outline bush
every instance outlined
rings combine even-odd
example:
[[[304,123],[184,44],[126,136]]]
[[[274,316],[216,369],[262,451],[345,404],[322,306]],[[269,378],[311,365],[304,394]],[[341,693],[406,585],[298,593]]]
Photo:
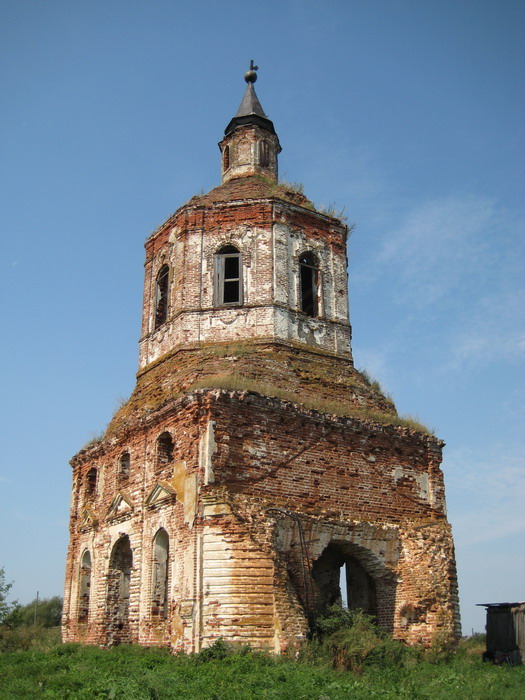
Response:
[[[432,664],[447,663],[451,660],[455,653],[457,648],[456,644],[450,640],[449,636],[443,632],[437,632],[434,637],[430,648],[425,650],[424,656],[425,660]]]
[[[195,660],[199,662],[206,662],[212,660],[222,660],[228,656],[232,655],[234,653],[233,646],[221,637],[213,644],[203,650],[195,656]]]
[[[318,619],[315,636],[318,641],[319,651],[317,655],[328,660],[331,665],[338,670],[349,670],[359,674],[367,667],[389,668],[406,666],[420,653],[418,649],[408,648],[404,644],[389,637],[384,630],[377,626],[372,616],[366,614],[361,610],[350,610],[336,605],[331,608],[329,614]]]

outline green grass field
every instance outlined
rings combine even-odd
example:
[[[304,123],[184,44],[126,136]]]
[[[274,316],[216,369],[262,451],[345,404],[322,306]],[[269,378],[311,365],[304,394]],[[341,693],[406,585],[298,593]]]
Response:
[[[198,655],[169,655],[166,650],[134,647],[118,647],[108,650],[71,644],[53,644],[50,637],[45,651],[30,648],[23,651],[3,651],[0,655],[0,699],[37,698],[64,698],[84,700],[111,699],[118,700],[180,698],[186,700],[337,700],[380,698],[384,700],[429,699],[496,700],[525,698],[525,667],[492,666],[481,662],[479,644],[463,644],[456,654],[425,658],[409,653],[397,666],[382,662],[366,663],[358,672],[334,670],[322,653],[318,656],[310,650],[307,659],[295,660],[219,645]]]

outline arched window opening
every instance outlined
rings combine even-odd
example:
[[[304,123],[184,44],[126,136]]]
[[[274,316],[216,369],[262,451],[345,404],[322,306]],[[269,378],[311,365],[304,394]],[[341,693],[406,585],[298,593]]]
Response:
[[[87,621],[89,613],[91,579],[91,557],[90,553],[87,549],[83,555],[81,560],[79,578],[78,611],[78,621],[83,622]]]
[[[269,145],[268,141],[264,140],[259,141],[259,162],[261,166],[268,166],[270,163],[270,155]]]
[[[161,434],[157,440],[156,459],[157,468],[160,469],[166,465],[173,461],[174,444],[171,436],[169,432],[165,432]]]
[[[237,305],[242,304],[241,255],[238,249],[231,245],[227,245],[220,249],[216,255],[215,266],[215,294],[216,304],[220,306]]]
[[[152,615],[161,618],[166,618],[168,611],[168,571],[169,549],[169,538],[167,533],[164,529],[160,529],[157,533],[154,539],[152,576]]]
[[[230,148],[227,144],[224,148],[223,153],[223,170],[225,171],[229,169],[230,165]]]
[[[310,253],[305,253],[299,257],[300,279],[300,310],[309,316],[314,317],[318,316],[319,276],[319,268],[315,256]]]
[[[130,472],[130,453],[126,451],[120,456],[118,466],[118,477],[120,481],[125,481],[129,478]]]
[[[156,329],[167,321],[168,307],[168,293],[169,271],[168,265],[163,265],[160,270],[157,276],[156,287],[155,325],[155,329]]]
[[[86,478],[86,496],[90,497],[95,495],[97,483],[97,477],[98,473],[96,468],[92,467],[87,473]]]
[[[133,563],[133,557],[128,535],[122,535],[113,546],[109,563],[107,597],[107,613],[108,643],[112,645],[131,643],[131,638],[129,626],[129,614],[131,574]]]

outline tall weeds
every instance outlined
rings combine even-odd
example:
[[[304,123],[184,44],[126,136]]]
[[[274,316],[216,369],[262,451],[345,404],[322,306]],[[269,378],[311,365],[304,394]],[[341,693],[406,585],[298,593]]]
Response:
[[[406,667],[420,654],[420,650],[409,647],[398,641],[392,639],[386,632],[376,625],[374,618],[360,610],[351,610],[335,605],[330,608],[329,614],[318,619],[313,639],[311,643],[311,649],[307,650],[305,660],[322,658],[337,670],[361,674],[367,667],[385,668]]]

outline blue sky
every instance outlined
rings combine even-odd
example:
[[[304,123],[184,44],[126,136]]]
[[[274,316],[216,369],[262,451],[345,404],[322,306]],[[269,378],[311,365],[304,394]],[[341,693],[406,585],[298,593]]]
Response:
[[[333,205],[357,225],[349,243],[351,316],[356,367],[366,367],[392,395],[400,412],[416,415],[446,441],[444,463],[449,514],[455,533],[464,633],[484,628],[484,611],[474,603],[525,600],[524,529],[523,359],[525,344],[523,265],[524,251],[524,126],[525,3],[512,0],[386,0],[226,2],[5,0],[0,7],[0,87],[3,100],[0,135],[0,226],[2,246],[0,286],[3,339],[1,347],[0,563],[21,602],[62,593],[69,507],[70,457],[107,424],[120,398],[131,394],[137,365],[144,240],[167,216],[194,194],[211,189],[221,180],[218,143],[245,90],[242,76],[252,57],[260,68],[256,90],[281,139],[280,171],[284,180],[304,183],[305,192],[317,205]]]

